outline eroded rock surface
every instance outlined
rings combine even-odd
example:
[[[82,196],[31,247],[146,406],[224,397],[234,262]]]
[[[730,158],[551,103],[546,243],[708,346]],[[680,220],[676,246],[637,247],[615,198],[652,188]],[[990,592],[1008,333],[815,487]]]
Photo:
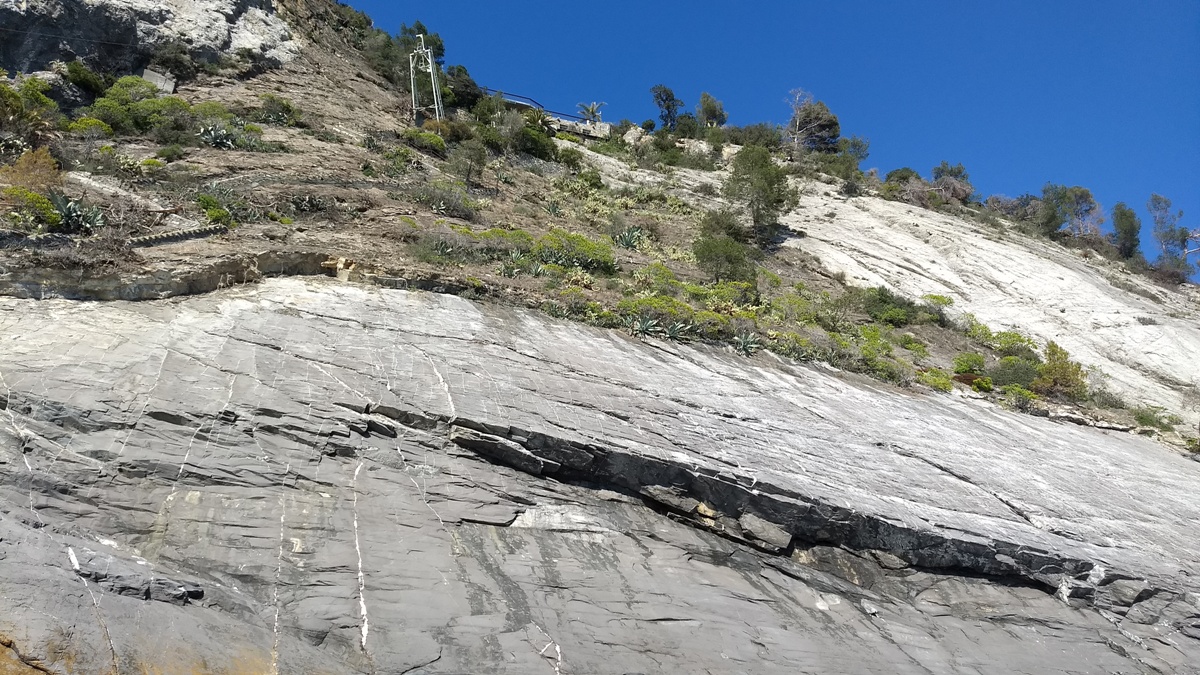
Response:
[[[320,279],[278,279],[203,296],[141,303],[0,300],[0,672],[151,672],[608,673],[828,673],[1195,672],[1200,659],[1200,541],[1195,534],[1200,466],[1144,438],[1007,413],[974,400],[910,392],[772,359],[651,342],[442,295],[377,289]]]
[[[214,60],[221,55],[247,50],[275,63],[287,62],[297,55],[299,47],[286,23],[279,17],[271,0],[0,0],[0,25],[5,29],[0,44],[0,67],[13,72],[45,70],[53,60],[68,61],[79,58],[102,64],[105,70],[128,70],[144,66],[154,47],[171,42],[183,42],[198,57]]]

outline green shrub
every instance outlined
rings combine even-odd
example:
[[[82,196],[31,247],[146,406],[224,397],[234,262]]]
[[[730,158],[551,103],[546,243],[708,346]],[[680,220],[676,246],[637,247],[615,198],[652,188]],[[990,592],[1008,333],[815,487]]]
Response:
[[[100,96],[112,84],[105,77],[93,71],[80,61],[76,60],[67,63],[67,80],[94,97]]]
[[[112,137],[114,132],[111,126],[99,119],[92,117],[82,117],[73,122],[68,125],[68,132],[81,136],[93,138],[105,138]]]
[[[101,121],[116,133],[125,134],[132,133],[136,131],[127,105],[118,102],[112,99],[100,98],[95,101],[91,107],[87,109],[88,116]]]
[[[664,324],[675,322],[690,323],[696,310],[689,305],[675,298],[667,296],[653,296],[638,298],[625,298],[617,304],[617,312],[624,316],[647,317],[655,319]]]
[[[474,235],[481,249],[491,256],[496,257],[507,254],[513,251],[526,253],[532,250],[535,242],[531,234],[523,230],[507,230],[499,228],[492,228]]]
[[[403,189],[408,197],[417,203],[427,206],[440,215],[458,218],[465,220],[472,221],[478,216],[478,204],[469,197],[464,188],[459,185],[442,181],[417,184]]]
[[[223,208],[210,208],[205,210],[206,217],[210,223],[230,227],[234,225],[232,214],[227,210]]]
[[[750,260],[747,246],[725,235],[702,237],[696,240],[692,248],[698,267],[715,281],[750,281],[756,278],[753,264]]]
[[[965,352],[957,355],[954,359],[954,373],[959,374],[983,374],[985,366],[985,359],[982,354],[971,352]]]
[[[694,313],[691,322],[697,334],[706,339],[719,340],[729,337],[732,333],[732,323],[729,317],[709,310],[702,310]]]
[[[758,298],[756,285],[752,282],[725,280],[706,285],[686,284],[681,285],[692,300],[703,304],[708,308],[717,311],[722,307],[731,312],[738,308],[754,304]]]
[[[139,101],[156,98],[159,93],[158,88],[152,83],[140,77],[134,76],[125,76],[117,80],[105,93],[104,98],[124,106],[128,106]]]
[[[901,327],[914,323],[919,323],[932,319],[937,321],[940,317],[940,310],[930,307],[926,309],[914,302],[896,294],[884,287],[877,287],[854,292],[862,305],[863,310],[875,321],[897,327]]]
[[[209,194],[199,194],[196,199],[197,205],[203,210],[207,211],[213,209],[217,209],[222,208],[222,202],[216,197]]]
[[[931,294],[922,295],[922,299],[931,305],[937,307],[945,308],[953,305],[954,303],[953,299],[945,295]]]
[[[1020,357],[1010,356],[1001,358],[987,373],[996,387],[1004,387],[1012,385],[1016,385],[1024,389],[1028,389],[1039,374],[1038,365]]]
[[[148,98],[131,103],[128,107],[133,125],[138,131],[146,131],[166,125],[181,125],[186,130],[192,130],[196,124],[196,120],[188,103],[179,97],[171,96],[156,98]]]
[[[1036,362],[1040,360],[1037,354],[1037,345],[1032,339],[1014,331],[1001,331],[993,334],[992,338],[988,341],[988,345],[992,347],[1000,356],[1017,356]]]
[[[582,152],[575,148],[559,148],[557,151],[557,161],[572,170],[577,171],[582,168],[584,156]]]
[[[918,339],[912,333],[903,333],[898,340],[898,344],[903,348],[911,352],[918,358],[929,358],[929,352],[927,346]]]
[[[655,262],[643,268],[634,271],[632,276],[635,288],[641,291],[648,292],[654,295],[673,296],[677,295],[681,285],[672,271],[664,264],[660,262]]]
[[[1044,363],[1038,367],[1038,375],[1029,388],[1039,394],[1050,396],[1059,396],[1078,401],[1087,399],[1087,386],[1086,375],[1081,364],[1071,360],[1068,352],[1051,340],[1047,344],[1044,355]]]
[[[714,237],[725,236],[742,243],[747,243],[750,238],[750,233],[738,221],[737,215],[734,211],[727,209],[705,211],[699,222],[699,228],[702,237]]]
[[[612,248],[606,243],[593,241],[585,236],[569,232],[560,228],[552,228],[549,233],[538,239],[532,250],[533,255],[545,263],[561,265],[565,267],[579,267],[583,269],[607,274],[615,272],[617,268]]]
[[[408,173],[414,164],[414,152],[407,146],[394,146],[382,152],[382,158],[386,162],[383,166],[383,173],[390,177],[396,178]],[[366,163],[363,170],[366,175],[374,175],[374,170],[370,163]]]
[[[1035,408],[1035,401],[1039,398],[1037,394],[1017,384],[1012,384],[1001,387],[1005,400],[1006,405],[1022,412],[1029,412]]]
[[[972,382],[971,386],[974,391],[982,393],[987,393],[993,391],[994,387],[993,381],[987,377],[979,377]]]
[[[160,159],[152,158],[147,158],[140,162],[141,173],[146,177],[153,180],[162,180],[167,176],[166,167],[166,163]]]
[[[168,162],[178,161],[184,157],[185,153],[182,147],[177,144],[173,144],[161,148],[156,152],[156,156]]]
[[[251,114],[251,119],[271,125],[289,127],[297,126],[301,118],[300,111],[288,100],[269,93],[260,96],[261,104],[259,108]]]
[[[61,223],[61,216],[47,197],[22,187],[12,186],[0,190],[0,211],[8,225],[20,230],[30,231],[53,230]]]
[[[461,177],[468,185],[472,184],[475,178],[481,175],[489,157],[487,148],[482,142],[476,139],[468,139],[454,147],[449,154],[449,169],[455,174]]]
[[[224,122],[231,123],[235,121],[236,117],[224,104],[218,101],[203,101],[196,104],[192,107],[192,111],[196,117],[204,123],[211,124],[217,122]]]
[[[582,183],[594,191],[603,190],[605,187],[599,171],[593,168],[589,168],[582,171],[578,174],[577,179]]]
[[[1173,424],[1177,424],[1181,422],[1180,418],[1170,415],[1165,414],[1165,409],[1157,406],[1140,406],[1132,410],[1136,424],[1145,427],[1152,427],[1164,431],[1169,431],[1173,429]]]
[[[953,384],[949,374],[940,369],[935,368],[931,368],[918,373],[917,380],[921,383],[931,388],[941,392],[948,392],[952,390]]]
[[[150,65],[157,70],[164,70],[173,75],[180,81],[186,81],[194,78],[198,71],[198,67],[186,43],[181,40],[177,39],[157,46],[151,56]]]
[[[557,158],[558,150],[552,139],[541,130],[530,126],[526,126],[518,132],[513,144],[517,151],[548,161],[553,161]]]
[[[408,128],[402,133],[401,138],[407,143],[416,149],[428,153],[443,156],[446,154],[446,145],[444,140],[436,134],[422,131],[416,128]]]

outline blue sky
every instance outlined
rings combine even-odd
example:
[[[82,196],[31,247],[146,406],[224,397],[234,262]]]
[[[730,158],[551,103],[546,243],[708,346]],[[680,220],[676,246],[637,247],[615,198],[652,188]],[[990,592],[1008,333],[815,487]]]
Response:
[[[942,160],[964,163],[977,189],[985,195],[1039,193],[1046,181],[1089,187],[1107,211],[1121,200],[1138,210],[1144,225],[1144,249],[1153,254],[1145,203],[1152,191],[1165,195],[1185,214],[1182,224],[1200,228],[1200,0],[1022,0],[949,2],[855,0],[655,3],[625,0],[602,2],[444,2],[419,5],[391,0],[352,0],[349,4],[369,14],[378,26],[390,31],[419,19],[446,41],[448,63],[464,64],[480,84],[532,97],[550,109],[574,112],[579,102],[603,101],[605,120],[656,118],[649,88],[663,82],[693,109],[702,90],[722,100],[733,124],[787,121],[786,93],[797,86],[812,92],[838,115],[845,135],[859,134],[871,140],[871,155],[863,165],[886,171],[908,165],[925,175]]]

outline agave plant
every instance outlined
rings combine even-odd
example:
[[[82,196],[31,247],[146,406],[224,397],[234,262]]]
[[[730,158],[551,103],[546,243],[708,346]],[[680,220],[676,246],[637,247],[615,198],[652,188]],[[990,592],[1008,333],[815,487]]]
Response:
[[[733,344],[736,351],[748,357],[753,355],[757,351],[762,348],[762,344],[758,335],[753,333],[739,333],[733,337]]]
[[[435,241],[432,248],[438,256],[447,257],[451,256],[456,250],[454,246],[449,241],[438,239],[440,240]]]
[[[48,198],[60,217],[60,221],[56,229],[67,234],[80,233],[91,234],[105,225],[105,218],[100,208],[87,205],[80,200],[75,200],[58,193],[49,193]]]
[[[662,331],[659,321],[654,318],[646,316],[637,317],[630,315],[623,319],[624,328],[634,337],[647,337],[658,333]]]
[[[197,134],[200,141],[212,147],[220,149],[234,149],[237,144],[237,135],[232,131],[226,127],[218,125],[202,126]]]
[[[688,338],[693,329],[693,325],[677,321],[675,321],[666,325],[663,331],[664,335],[669,339],[675,341],[682,341]]]
[[[499,273],[506,278],[517,278],[524,270],[523,260],[519,259],[517,255],[512,255],[509,259],[502,262]],[[513,253],[518,253],[514,251]]]
[[[537,277],[542,277],[545,273],[545,268],[541,263],[533,262],[527,267],[526,271],[530,276]]]
[[[635,226],[631,226],[611,237],[615,244],[623,248],[632,249],[636,249],[644,239],[645,235],[643,230],[639,227]]]
[[[552,200],[543,205],[543,209],[550,215],[556,217],[562,214],[562,210],[561,203],[557,200]]]

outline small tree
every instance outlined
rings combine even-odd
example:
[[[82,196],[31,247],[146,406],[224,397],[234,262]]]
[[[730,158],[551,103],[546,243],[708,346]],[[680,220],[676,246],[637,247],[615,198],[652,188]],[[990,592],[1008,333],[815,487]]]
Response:
[[[943,198],[948,200],[952,199],[961,202],[967,201],[975,191],[969,180],[969,176],[962,164],[951,165],[943,160],[940,165],[932,169],[933,184],[932,188],[940,194]]]
[[[1070,359],[1069,352],[1051,340],[1045,347],[1045,362],[1038,367],[1038,375],[1029,388],[1040,394],[1052,396],[1057,395],[1073,400],[1081,400],[1087,397],[1087,379],[1082,365]]]
[[[1117,249],[1119,257],[1126,260],[1133,258],[1138,252],[1140,241],[1141,222],[1136,213],[1123,202],[1119,202],[1113,208],[1112,215],[1114,230],[1112,237],[1112,242]]]
[[[1054,236],[1065,224],[1071,234],[1077,236],[1090,233],[1097,233],[1099,224],[1103,222],[1103,214],[1089,189],[1079,186],[1070,187],[1048,183],[1044,188],[1040,212],[1037,218],[1037,224],[1046,236]]]
[[[755,271],[749,258],[746,246],[726,235],[717,235],[710,237],[706,236],[697,239],[693,246],[693,252],[696,258],[698,267],[716,281],[754,281]]]
[[[677,98],[671,89],[662,84],[658,84],[651,88],[655,104],[660,110],[659,116],[663,128],[674,131],[678,116],[678,110],[683,106],[683,102]]]
[[[888,172],[885,177],[884,181],[889,184],[902,185],[907,182],[910,178],[916,178],[920,179],[919,173],[913,169],[908,167],[902,167]]]
[[[1147,203],[1147,208],[1154,222],[1153,234],[1159,244],[1162,253],[1156,264],[1158,271],[1166,273],[1176,281],[1182,282],[1196,270],[1187,260],[1190,255],[1200,252],[1200,229],[1190,231],[1178,224],[1183,215],[1182,211],[1172,212],[1172,201],[1162,195],[1152,194]]]
[[[459,143],[450,153],[449,157],[451,170],[457,175],[461,176],[467,184],[471,184],[481,173],[488,159],[488,153],[486,148],[480,140],[472,138]]]
[[[795,189],[789,186],[786,171],[775,164],[769,151],[759,146],[747,146],[736,155],[732,164],[732,171],[724,189],[726,197],[744,201],[749,209],[754,228],[755,237],[760,245],[769,243],[776,235],[776,220],[780,214],[794,207],[798,201],[798,195]]]
[[[680,138],[700,138],[704,128],[694,115],[688,111],[679,115],[676,120],[675,135]]]
[[[731,238],[740,243],[747,243],[749,239],[749,233],[739,222],[735,212],[728,209],[707,211],[699,220],[699,226],[702,237],[712,238],[723,236]]]
[[[792,116],[788,126],[788,133],[793,144],[794,157],[806,151],[834,153],[838,150],[838,140],[840,136],[840,124],[837,117],[829,109],[825,103],[814,100],[811,94],[800,89],[791,91],[790,105],[792,109]]]
[[[1153,193],[1147,203],[1147,208],[1154,222],[1154,236],[1159,243],[1164,255],[1169,255],[1185,258],[1189,255],[1200,251],[1200,230],[1190,232],[1184,227],[1178,225],[1179,221],[1183,215],[1182,211],[1172,212],[1172,203],[1170,199]],[[1189,244],[1193,239],[1198,246],[1190,249]]]
[[[724,125],[727,121],[728,117],[721,102],[707,92],[702,92],[699,103],[697,107],[697,117],[701,124],[707,127],[716,127]]]

